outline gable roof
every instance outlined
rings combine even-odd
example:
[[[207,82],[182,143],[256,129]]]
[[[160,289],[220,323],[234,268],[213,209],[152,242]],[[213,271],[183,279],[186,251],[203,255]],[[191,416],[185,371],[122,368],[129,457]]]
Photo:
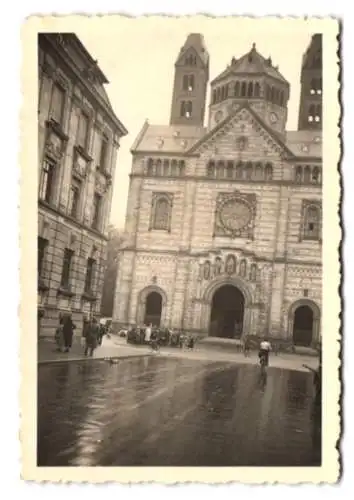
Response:
[[[322,159],[322,131],[316,130],[301,130],[297,131],[286,131],[286,145],[292,152],[296,157],[307,158],[315,158]]]
[[[240,105],[235,111],[231,113],[222,121],[202,137],[192,146],[188,152],[190,154],[195,152],[198,148],[200,146],[226,125],[229,122],[238,114],[245,108],[251,115],[260,125],[283,150],[286,155],[290,157],[295,156],[292,152],[287,146],[279,134],[278,134],[265,123],[260,117],[249,105],[246,101]]]
[[[263,74],[280,81],[285,84],[289,85],[287,81],[279,71],[278,68],[273,66],[271,58],[266,59],[256,50],[256,46],[254,43],[251,50],[239,59],[233,57],[230,65],[210,83],[213,84],[231,75],[246,74]]]
[[[147,120],[146,120],[131,149],[131,153],[165,153],[186,154],[194,143],[206,134],[206,128],[189,125],[150,125]]]

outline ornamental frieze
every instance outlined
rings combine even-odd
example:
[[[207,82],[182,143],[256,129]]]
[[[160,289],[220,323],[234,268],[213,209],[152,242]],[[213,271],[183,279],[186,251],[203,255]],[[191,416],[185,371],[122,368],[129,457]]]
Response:
[[[217,236],[228,236],[232,238],[253,238],[253,231],[256,212],[256,195],[241,193],[238,190],[231,193],[219,193],[217,197],[216,204],[214,235]]]
[[[233,254],[229,254],[223,258],[218,256],[213,259],[206,259],[199,262],[198,281],[208,281],[220,276],[232,276],[237,275],[248,281],[255,282],[259,279],[261,270],[257,264],[243,257],[238,257]]]

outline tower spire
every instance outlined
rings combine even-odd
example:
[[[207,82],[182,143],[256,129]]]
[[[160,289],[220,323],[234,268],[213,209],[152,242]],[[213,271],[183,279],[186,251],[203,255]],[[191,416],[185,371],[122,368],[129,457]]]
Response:
[[[172,125],[186,125],[203,126],[205,110],[207,86],[209,75],[209,55],[202,35],[198,33],[190,33],[178,55],[175,65],[175,72],[170,123]]]
[[[301,85],[300,104],[298,130],[311,130],[315,129],[322,130],[322,34],[313,35],[310,43],[303,57],[301,73]]]

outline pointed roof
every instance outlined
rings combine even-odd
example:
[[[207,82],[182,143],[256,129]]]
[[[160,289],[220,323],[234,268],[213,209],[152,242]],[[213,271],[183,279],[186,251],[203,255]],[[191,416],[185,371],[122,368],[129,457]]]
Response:
[[[294,157],[293,153],[288,147],[281,136],[265,123],[262,119],[253,109],[247,102],[243,102],[235,111],[231,113],[222,121],[207,133],[194,143],[191,147],[188,152],[190,154],[195,153],[198,148],[205,142],[221,129],[229,122],[238,114],[245,108],[252,116],[277,144],[281,148],[282,148],[285,154],[290,158]]]
[[[187,38],[184,44],[181,48],[177,58],[176,63],[177,64],[182,56],[189,48],[193,48],[198,54],[204,64],[208,66],[209,60],[209,54],[207,50],[204,38],[202,34],[198,33],[190,33]]]
[[[310,62],[309,57],[317,50],[322,50],[322,34],[316,34],[312,35],[311,40],[302,58],[302,69],[306,69],[306,68]]]
[[[240,58],[241,59],[232,58],[231,63],[226,69],[211,82],[211,84],[223,79],[227,76],[241,74],[263,74],[267,75],[288,85],[287,81],[279,71],[277,66],[273,66],[272,61],[270,57],[267,59],[256,50],[256,44],[253,43],[251,50]]]

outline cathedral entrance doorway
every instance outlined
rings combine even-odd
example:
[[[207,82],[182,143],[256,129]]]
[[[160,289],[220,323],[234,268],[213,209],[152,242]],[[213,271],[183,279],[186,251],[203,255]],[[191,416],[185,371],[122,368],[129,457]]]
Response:
[[[153,291],[148,294],[146,298],[144,322],[147,326],[151,323],[153,326],[160,326],[162,309],[162,298],[161,294],[155,291]]]
[[[230,338],[234,338],[238,339],[242,336],[245,304],[244,294],[234,285],[227,284],[222,286],[216,290],[212,298],[209,335],[215,337]]]
[[[310,347],[313,341],[313,333],[314,317],[313,310],[307,305],[303,305],[298,307],[295,311],[294,316],[293,335],[293,339],[294,345],[305,347]]]

